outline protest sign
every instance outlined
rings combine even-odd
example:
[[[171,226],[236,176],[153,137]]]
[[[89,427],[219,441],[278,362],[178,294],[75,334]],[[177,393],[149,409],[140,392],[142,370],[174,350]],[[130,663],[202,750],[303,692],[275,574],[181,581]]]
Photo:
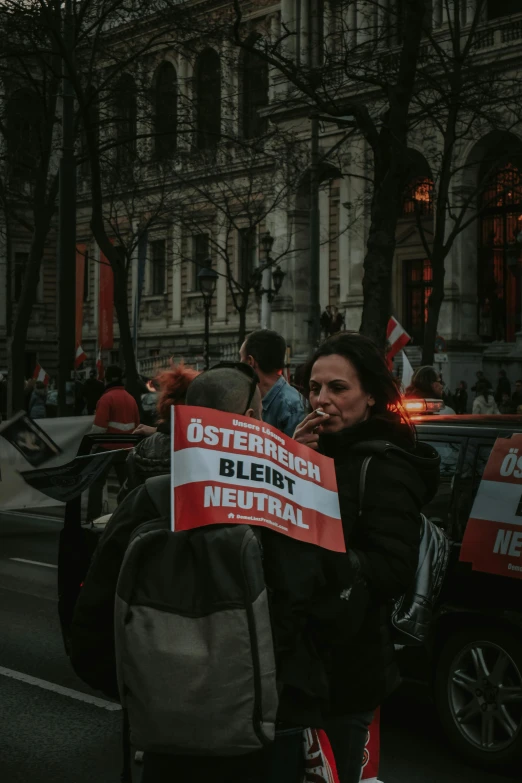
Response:
[[[481,571],[514,578],[522,578],[522,434],[515,434],[510,437],[497,439],[491,453],[482,477],[466,528],[461,549],[460,560],[472,563],[473,570]]]
[[[21,411],[0,426],[0,436],[4,438],[35,468],[60,454],[61,450],[53,440],[25,413]]]
[[[332,460],[294,441],[275,428],[254,419],[205,408],[172,406],[173,446],[172,471],[173,493],[172,526],[174,530],[184,530],[211,524],[249,524],[265,527],[302,541],[320,546],[333,551],[344,552],[345,546],[338,499],[334,464]]]

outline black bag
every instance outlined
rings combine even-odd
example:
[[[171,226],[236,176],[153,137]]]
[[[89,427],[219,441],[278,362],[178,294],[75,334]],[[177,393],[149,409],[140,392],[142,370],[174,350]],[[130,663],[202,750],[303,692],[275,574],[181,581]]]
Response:
[[[141,750],[156,753],[232,756],[259,750],[274,739],[276,714],[278,703],[273,642],[260,543],[254,530],[248,525],[215,525],[187,531],[172,532],[169,528],[171,489],[170,475],[147,480],[145,487],[158,511],[158,518],[139,526],[131,537],[119,575],[115,605],[115,640],[118,683],[122,705],[128,711],[132,742]]]
[[[421,530],[418,566],[413,584],[400,598],[395,601],[391,615],[391,622],[393,630],[393,640],[395,644],[406,646],[420,646],[425,642],[432,620],[434,605],[440,593],[447,569],[450,550],[450,541],[444,532],[421,513]],[[367,470],[371,459],[371,455],[364,458],[361,470],[359,489],[359,514],[361,514],[365,488]]]

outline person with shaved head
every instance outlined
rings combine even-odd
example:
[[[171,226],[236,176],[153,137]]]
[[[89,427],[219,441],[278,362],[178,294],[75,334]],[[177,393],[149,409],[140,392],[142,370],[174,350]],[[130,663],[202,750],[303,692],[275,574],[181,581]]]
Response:
[[[320,591],[323,579],[318,548],[264,528],[257,528],[262,547],[265,581],[271,596],[271,617],[279,698],[275,742],[263,750],[236,756],[205,756],[144,753],[142,783],[171,783],[175,780],[198,781],[211,780],[215,783],[301,783],[304,777],[303,728],[320,726],[321,705],[327,700],[327,681],[308,630],[311,623],[306,611]],[[118,576],[130,538],[138,526],[161,517],[148,491],[147,482],[128,495],[113,515],[106,529],[78,600],[72,627],[71,660],[78,675],[90,686],[101,690],[108,696],[118,698],[114,644],[114,606]],[[258,375],[250,365],[240,362],[224,362],[193,379],[186,392],[186,405],[209,408],[261,420],[262,404]],[[171,476],[163,476],[153,481],[164,481],[166,493],[170,492]]]

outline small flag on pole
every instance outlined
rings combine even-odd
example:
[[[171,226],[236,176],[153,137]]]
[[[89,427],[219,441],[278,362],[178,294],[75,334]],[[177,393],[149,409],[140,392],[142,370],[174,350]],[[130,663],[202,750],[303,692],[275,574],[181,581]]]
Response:
[[[37,381],[42,381],[46,387],[48,385],[50,378],[44,369],[38,364],[37,364],[34,371],[33,375],[33,379]]]
[[[87,358],[87,356],[84,351],[81,345],[78,344],[77,349],[76,347],[75,362],[75,369],[78,369],[81,365]]]
[[[393,359],[393,358],[411,339],[411,338],[399,323],[396,318],[392,316],[389,320],[387,328],[387,343],[388,341],[387,360],[390,365]]]

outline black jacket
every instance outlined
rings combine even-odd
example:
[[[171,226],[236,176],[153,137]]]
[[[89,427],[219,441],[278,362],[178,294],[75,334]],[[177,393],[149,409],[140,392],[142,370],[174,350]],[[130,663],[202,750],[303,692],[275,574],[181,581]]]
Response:
[[[440,459],[436,451],[426,444],[411,442],[407,426],[397,424],[392,417],[388,419],[373,418],[351,429],[319,437],[319,450],[335,460],[341,515],[348,554],[325,552],[323,556],[327,583],[322,599],[317,606],[316,638],[330,681],[330,712],[334,715],[375,709],[398,686],[399,680],[389,622],[390,602],[401,595],[412,583],[417,569],[420,533],[420,510],[434,495],[438,485]],[[367,472],[364,498],[359,499],[359,486],[362,461],[376,448]]]
[[[160,423],[156,432],[146,437],[132,449],[127,458],[126,463],[127,478],[118,494],[118,502],[122,501],[132,490],[144,483],[148,479],[159,475],[170,474],[171,467],[171,452],[172,454],[170,431],[170,424]]]

